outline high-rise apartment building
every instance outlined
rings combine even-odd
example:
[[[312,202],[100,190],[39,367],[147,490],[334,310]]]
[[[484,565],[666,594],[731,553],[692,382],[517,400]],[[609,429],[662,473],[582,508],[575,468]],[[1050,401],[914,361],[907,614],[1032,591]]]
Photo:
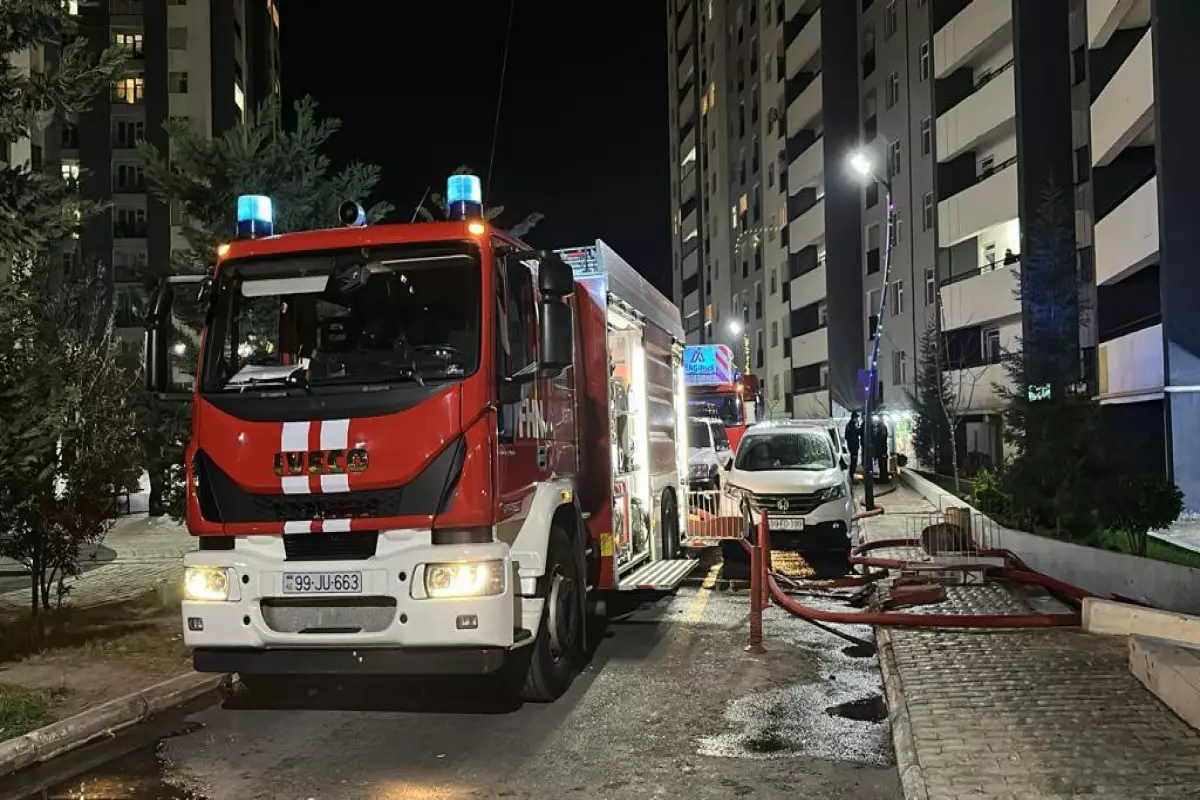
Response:
[[[1081,126],[1091,129],[1086,145],[1077,152],[1076,169],[1084,178],[1081,222],[1083,277],[1096,285],[1095,332],[1098,345],[1098,391],[1107,435],[1115,440],[1112,457],[1124,460],[1131,468],[1165,472],[1185,492],[1185,509],[1200,509],[1200,454],[1194,445],[1200,433],[1200,329],[1196,307],[1200,277],[1195,265],[1200,239],[1194,211],[1200,206],[1200,149],[1194,145],[1199,124],[1194,84],[1200,57],[1194,42],[1200,30],[1200,4],[1182,0],[1076,0],[1073,60]]]
[[[146,137],[164,153],[169,146],[162,125],[169,118],[186,118],[195,130],[213,137],[237,123],[247,109],[279,89],[279,17],[276,0],[109,0],[95,4],[68,4],[78,19],[79,32],[95,51],[114,45],[126,48],[129,58],[125,74],[118,79],[110,95],[95,98],[76,126],[66,126],[56,140],[47,144],[47,162],[59,165],[65,177],[79,178],[82,195],[111,204],[108,210],[85,223],[81,238],[62,254],[66,267],[88,258],[111,267],[119,327],[140,326],[141,291],[137,270],[149,261],[166,263],[173,248],[187,247],[178,233],[179,213],[150,196],[136,142]]]
[[[1200,457],[1183,444],[1200,429],[1200,326],[1191,323],[1193,237],[1200,149],[1187,146],[1193,131],[1193,40],[1200,27],[1200,4],[1179,0],[778,0],[675,0],[668,5],[671,58],[675,294],[686,318],[690,341],[725,342],[742,352],[727,320],[748,320],[754,363],[764,368],[764,393],[778,411],[795,416],[838,415],[863,403],[862,379],[882,293],[887,299],[877,368],[883,409],[911,411],[924,332],[937,323],[955,406],[964,420],[958,445],[979,464],[1002,460],[1003,353],[1015,350],[1047,311],[1038,302],[1022,304],[1016,291],[1023,262],[1055,265],[1077,280],[1085,311],[1077,322],[1080,347],[1079,371],[1050,378],[1098,393],[1110,429],[1127,437],[1118,450],[1142,469],[1166,469],[1186,492],[1188,507],[1200,505]],[[887,221],[884,182],[891,184],[898,215],[887,285],[883,279]],[[847,167],[853,152],[866,154],[882,182],[863,183]],[[763,317],[757,314],[757,281],[764,281]]]
[[[723,343],[732,347],[738,368],[760,377],[768,413],[785,413],[787,369],[783,343],[787,336],[781,275],[786,253],[781,233],[785,222],[783,138],[783,1],[730,3],[704,0],[667,0],[672,174],[673,287],[683,315],[689,343]]]

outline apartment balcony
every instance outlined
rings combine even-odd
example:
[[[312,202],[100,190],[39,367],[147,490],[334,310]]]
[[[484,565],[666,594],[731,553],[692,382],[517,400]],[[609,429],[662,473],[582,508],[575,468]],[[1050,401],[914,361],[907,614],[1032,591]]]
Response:
[[[1098,350],[1098,382],[1100,403],[1111,403],[1141,399],[1146,395],[1154,396],[1162,392],[1164,385],[1164,365],[1162,324],[1147,327],[1100,344]]]
[[[1094,230],[1094,254],[1095,276],[1098,285],[1114,282],[1124,278],[1153,261],[1159,250],[1157,177],[1150,179],[1096,224]]]
[[[822,75],[817,75],[805,89],[788,105],[786,121],[788,132],[797,131],[810,127],[810,123],[821,114],[823,107],[823,79]]]
[[[938,203],[939,246],[948,247],[976,235],[986,229],[1018,217],[1018,183],[1016,159],[1014,158],[992,171],[989,175],[968,188]]]
[[[1093,166],[1106,166],[1131,144],[1152,142],[1154,113],[1154,55],[1152,31],[1148,29],[1091,106],[1091,142]]]
[[[699,314],[700,308],[700,297],[699,292],[692,292],[685,296],[682,310],[684,318],[694,314]]]
[[[789,295],[789,307],[793,310],[802,308],[825,298],[827,293],[826,284],[826,267],[823,261],[817,268],[795,278],[790,282]]]
[[[681,240],[685,242],[696,237],[698,233],[698,221],[697,212],[694,207],[683,219],[681,230]]]
[[[795,368],[827,362],[829,357],[828,340],[828,327],[822,327],[792,338],[791,353],[791,365]]]
[[[946,162],[971,149],[983,141],[995,137],[1002,128],[1011,128],[1015,120],[1015,71],[1010,63],[1005,68],[990,75],[966,98],[938,117],[937,124],[937,157],[940,162]]]
[[[1102,48],[1107,44],[1112,35],[1119,30],[1144,27],[1150,23],[1151,0],[1087,0],[1086,16],[1088,27],[1088,47],[1094,49]]]
[[[682,99],[679,107],[678,118],[678,124],[681,129],[695,116],[696,94],[695,84],[689,86]]]
[[[681,49],[688,43],[692,41],[695,24],[695,8],[694,4],[690,4],[679,23],[677,27],[676,36],[676,48]]]
[[[809,246],[824,240],[825,231],[824,202],[822,198],[806,211],[788,224],[789,249],[791,253],[796,253]]]
[[[1020,301],[1014,294],[1016,283],[1014,267],[998,264],[969,274],[965,278],[956,276],[956,280],[940,288],[943,319],[943,329],[948,331],[975,325],[984,325],[990,322],[1019,315],[1021,310]]]
[[[1012,19],[1012,0],[974,0],[948,22],[934,37],[933,46],[935,77],[940,80],[961,67],[967,66],[978,57],[994,50],[1011,35]]]
[[[1007,405],[997,388],[1012,384],[1002,364],[994,363],[959,369],[946,371],[948,388],[957,408],[966,413],[975,413],[998,412]]]
[[[820,49],[821,33],[821,16],[819,8],[808,20],[798,34],[786,48],[786,54],[787,78],[791,78],[803,67],[807,66],[817,55]]]
[[[700,253],[699,248],[695,248],[687,255],[682,258],[681,269],[682,278],[686,280],[694,275],[698,274]]]
[[[822,180],[824,168],[824,155],[823,136],[805,149],[788,167],[787,178],[788,191],[793,193],[805,188],[817,186]]]
[[[681,87],[685,86],[692,81],[695,75],[695,56],[694,45],[689,43],[680,57],[678,65],[678,76],[677,85]]]
[[[827,419],[830,414],[830,394],[828,390],[822,388],[821,390],[799,393],[792,395],[792,417],[796,419]]]

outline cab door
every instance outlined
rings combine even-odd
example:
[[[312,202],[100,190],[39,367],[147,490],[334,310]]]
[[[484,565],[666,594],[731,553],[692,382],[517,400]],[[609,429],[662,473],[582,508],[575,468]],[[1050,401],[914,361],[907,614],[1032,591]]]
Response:
[[[500,397],[497,408],[498,461],[497,466],[497,537],[508,543],[513,542],[528,512],[540,473],[538,459],[542,449],[537,381],[533,379],[536,368],[536,325],[532,273],[528,267],[516,260],[499,260],[497,279],[497,374],[501,383]]]

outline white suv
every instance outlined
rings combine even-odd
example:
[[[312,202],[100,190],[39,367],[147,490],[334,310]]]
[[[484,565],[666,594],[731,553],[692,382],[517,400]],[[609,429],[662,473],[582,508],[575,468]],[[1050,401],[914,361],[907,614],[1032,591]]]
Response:
[[[853,506],[846,460],[835,450],[826,425],[797,421],[760,423],[747,430],[740,443],[727,482],[730,492],[741,498],[743,509],[757,528],[760,511],[767,512],[772,548],[798,551],[819,575],[842,575],[849,571]]]
[[[733,456],[723,422],[717,418],[700,418],[694,417],[689,419],[688,437],[689,459],[689,481],[693,490],[714,489],[721,489],[721,476],[729,469]]]

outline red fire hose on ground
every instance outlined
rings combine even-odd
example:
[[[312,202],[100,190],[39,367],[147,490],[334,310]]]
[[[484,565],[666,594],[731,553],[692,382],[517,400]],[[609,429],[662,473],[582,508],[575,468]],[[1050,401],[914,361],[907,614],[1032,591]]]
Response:
[[[754,545],[743,539],[743,546],[750,552],[752,565],[751,583],[752,603],[750,652],[763,652],[761,613],[771,597],[780,606],[796,616],[816,624],[823,623],[929,628],[980,628],[1003,629],[1068,627],[1080,625],[1079,602],[1091,593],[1033,570],[1011,551],[1000,549],[987,550],[978,555],[1004,558],[1007,566],[989,569],[990,574],[1010,581],[1043,587],[1074,608],[1066,613],[988,614],[958,614],[881,611],[839,611],[817,608],[801,603],[780,587],[771,571],[771,549],[767,513],[761,513],[757,539]],[[862,586],[886,577],[887,570],[906,566],[902,560],[866,555],[876,550],[901,547],[920,547],[920,541],[911,539],[887,539],[861,545],[852,552],[851,563],[880,568],[865,575],[813,582],[816,586],[831,587]],[[855,520],[884,514],[882,507],[855,514]]]

